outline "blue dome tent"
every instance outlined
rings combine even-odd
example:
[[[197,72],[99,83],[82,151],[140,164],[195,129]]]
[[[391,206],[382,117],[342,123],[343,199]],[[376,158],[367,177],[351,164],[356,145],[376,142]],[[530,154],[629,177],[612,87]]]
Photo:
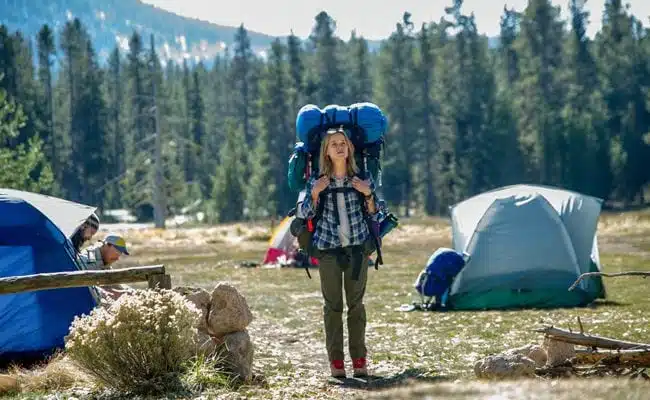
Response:
[[[455,278],[449,292],[448,307],[457,310],[570,307],[587,305],[597,299],[606,297],[605,287],[601,278],[581,281],[575,291],[567,290],[582,273],[601,271],[597,237],[597,227],[602,205],[602,199],[554,187],[521,184],[503,187],[476,195],[455,205],[450,208],[452,224],[452,244],[455,251],[470,255],[467,263]]]
[[[78,226],[94,212],[95,208],[49,196],[9,189],[0,188],[0,278],[27,275],[78,270],[73,248],[69,238]],[[88,313],[97,305],[88,287],[78,287],[35,291],[11,294],[0,294],[0,364],[40,359],[49,355],[64,345],[64,339],[75,316]]]

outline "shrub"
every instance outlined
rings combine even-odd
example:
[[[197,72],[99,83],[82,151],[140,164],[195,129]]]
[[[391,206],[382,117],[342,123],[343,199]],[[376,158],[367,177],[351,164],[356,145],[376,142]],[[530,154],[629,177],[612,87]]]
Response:
[[[178,384],[179,375],[195,354],[195,342],[196,326],[201,313],[194,305],[178,293],[168,290],[155,291],[145,290],[124,294],[107,308],[95,308],[89,316],[76,317],[71,326],[70,333],[66,338],[66,350],[70,357],[85,371],[107,387],[123,392],[147,393],[169,390],[169,386]]]

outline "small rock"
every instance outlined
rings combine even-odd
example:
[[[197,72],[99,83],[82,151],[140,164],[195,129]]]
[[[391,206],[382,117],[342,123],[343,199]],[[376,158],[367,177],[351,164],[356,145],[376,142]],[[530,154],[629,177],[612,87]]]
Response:
[[[495,379],[500,379],[513,378],[527,376],[533,376],[535,371],[535,361],[521,354],[501,354],[497,355],[492,355],[478,361],[474,366],[475,373],[478,378]]]

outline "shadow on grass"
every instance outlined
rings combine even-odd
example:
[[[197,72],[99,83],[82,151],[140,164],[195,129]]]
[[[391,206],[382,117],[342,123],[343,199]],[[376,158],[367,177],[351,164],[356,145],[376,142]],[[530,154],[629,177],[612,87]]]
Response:
[[[535,311],[566,310],[575,310],[594,309],[604,307],[624,307],[629,306],[633,303],[622,302],[611,300],[597,300],[592,303],[582,306],[552,307],[519,307],[497,308],[475,309],[465,310],[467,309],[456,309],[440,307],[435,306],[434,304],[424,305],[418,303],[404,304],[397,308],[396,311],[407,312],[426,312],[449,313],[462,313],[473,312],[477,313],[484,312],[493,312],[497,311],[502,312]]]
[[[611,307],[623,307],[632,305],[632,303],[621,302],[612,300],[600,300],[583,307],[586,308],[590,308]]]
[[[409,368],[397,374],[386,376],[371,375],[362,378],[330,379],[330,383],[337,385],[344,388],[366,390],[378,390],[405,386],[412,383],[431,383],[449,381],[453,377],[445,376],[432,376],[430,371],[414,368]]]

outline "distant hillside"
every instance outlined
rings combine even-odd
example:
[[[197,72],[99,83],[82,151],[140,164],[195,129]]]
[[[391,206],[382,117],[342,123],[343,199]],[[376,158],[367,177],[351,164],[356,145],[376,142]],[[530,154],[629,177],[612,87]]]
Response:
[[[195,61],[204,60],[208,63],[219,53],[233,43],[237,27],[220,25],[178,15],[137,0],[0,0],[0,24],[5,24],[12,30],[19,30],[33,38],[44,24],[49,24],[58,34],[68,20],[77,17],[85,25],[94,41],[94,45],[101,61],[105,61],[117,43],[124,51],[128,50],[128,39],[134,30],[140,31],[148,45],[149,34],[154,34],[161,58],[166,61],[173,60],[179,62],[185,57]],[[259,54],[269,47],[275,36],[248,30],[249,35],[254,52]],[[368,41],[371,52],[379,49],[382,41]],[[499,41],[490,37],[490,47],[494,47]]]
[[[197,59],[211,59],[226,46],[232,43],[237,27],[223,26],[181,16],[141,2],[137,0],[0,0],[0,24],[4,24],[13,30],[18,30],[33,37],[44,24],[49,24],[58,34],[68,19],[78,17],[88,29],[100,57],[104,60],[118,42],[126,50],[129,38],[134,29],[139,31],[148,42],[149,34],[154,33],[162,58],[180,60],[185,55]],[[253,49],[258,52],[267,48],[276,37],[248,30]]]

